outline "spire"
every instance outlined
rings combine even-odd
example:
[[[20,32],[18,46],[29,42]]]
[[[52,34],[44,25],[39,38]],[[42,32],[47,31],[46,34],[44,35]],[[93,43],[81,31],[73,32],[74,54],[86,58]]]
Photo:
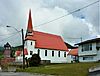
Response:
[[[29,10],[29,14],[28,23],[27,29],[26,36],[29,35],[33,35],[33,31],[32,22],[31,14],[31,10]]]
[[[31,10],[29,10],[29,14],[28,23],[27,32],[32,32],[33,31],[32,22],[31,14]]]

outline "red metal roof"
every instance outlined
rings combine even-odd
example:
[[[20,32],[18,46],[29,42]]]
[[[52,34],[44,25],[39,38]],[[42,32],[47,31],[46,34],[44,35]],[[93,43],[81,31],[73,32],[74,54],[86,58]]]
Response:
[[[68,55],[78,56],[78,48],[74,49],[73,49],[69,51]]]
[[[57,50],[61,50],[68,51],[68,49],[61,37],[56,35],[46,33],[35,31],[33,31],[33,35],[31,36],[26,36],[25,40],[32,40],[36,41],[35,44],[36,49],[37,48],[48,49]]]

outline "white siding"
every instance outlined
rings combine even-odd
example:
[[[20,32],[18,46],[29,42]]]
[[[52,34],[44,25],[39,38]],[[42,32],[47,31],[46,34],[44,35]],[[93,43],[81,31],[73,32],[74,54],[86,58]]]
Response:
[[[100,48],[98,52],[97,50],[97,60],[99,60],[100,62]]]
[[[79,46],[78,54],[79,56],[88,55],[96,55],[97,54],[96,47],[96,46],[94,42],[92,45],[92,50],[86,51],[82,51],[82,46],[83,45]]]
[[[55,50],[51,50],[45,49],[34,48],[35,44],[35,41],[28,40],[25,42],[27,42],[27,45],[25,45],[25,49],[26,47],[28,51],[28,55],[26,55],[24,56],[28,58],[31,57],[30,52],[31,51],[33,51],[33,54],[36,54],[34,53],[38,54],[38,49],[40,50],[40,54],[41,60],[50,60],[52,64],[53,63],[67,63],[67,52],[65,51]],[[47,56],[45,56],[45,50],[47,50]],[[58,51],[60,51],[60,57],[58,57]],[[54,56],[52,56],[52,51],[54,51]],[[66,52],[66,57],[64,57],[64,52]],[[32,41],[32,46],[31,44]],[[26,44],[26,43],[25,43],[25,44]]]
[[[71,63],[73,60],[74,59],[70,56],[72,55],[67,55],[67,63]]]

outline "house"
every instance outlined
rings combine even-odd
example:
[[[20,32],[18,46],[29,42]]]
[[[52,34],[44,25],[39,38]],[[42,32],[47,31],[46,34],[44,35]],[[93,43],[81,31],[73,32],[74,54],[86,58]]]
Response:
[[[12,49],[11,51],[11,45],[7,42],[4,46],[4,53],[3,51],[4,58],[2,58],[0,62],[1,64],[2,65],[16,61],[15,60],[15,58],[11,57],[11,53]]]
[[[4,57],[6,58],[7,57],[11,57],[11,45],[7,42],[4,46]]]
[[[28,23],[25,39],[25,44],[24,46],[27,51],[28,54],[24,56],[28,58],[29,58],[34,54],[38,54],[40,57],[42,61],[50,61],[52,63],[65,63],[67,62],[66,57],[67,59],[67,53],[65,52],[68,52],[68,49],[63,40],[60,36],[47,33],[36,31],[33,29],[32,22],[31,14],[31,10],[30,9]]]
[[[15,55],[15,59],[16,57],[15,62],[23,62],[23,53],[22,49],[18,48],[20,49],[16,50]],[[28,52],[26,48],[24,50],[24,55],[28,55]],[[22,47],[21,46],[21,48],[22,48]]]
[[[78,50],[79,62],[93,62],[100,61],[100,37],[96,37],[96,38],[89,39],[76,44],[77,46],[78,44]]]
[[[73,48],[75,49],[71,49],[67,55],[67,62],[69,63],[78,62],[78,48]]]

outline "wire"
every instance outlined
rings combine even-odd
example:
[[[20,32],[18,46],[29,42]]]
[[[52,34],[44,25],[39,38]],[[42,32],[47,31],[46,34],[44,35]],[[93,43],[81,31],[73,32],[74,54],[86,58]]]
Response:
[[[99,2],[100,0],[99,0],[97,1],[96,1],[88,5],[78,9],[74,11],[70,12],[69,13],[62,16],[54,19],[50,21],[46,22],[36,26],[34,27],[40,27],[38,26],[44,25],[57,20],[69,15],[79,11],[88,7],[94,4]],[[13,36],[15,35],[16,34],[14,33],[11,34],[14,34],[14,35],[12,35],[8,37],[1,40],[0,41],[4,41],[4,40],[9,38]],[[69,38],[72,39],[81,39],[79,38]],[[2,35],[0,35],[0,36],[4,36]],[[9,35],[7,34],[6,34],[5,35]],[[1,26],[1,25],[0,24],[0,26]]]
[[[66,39],[81,39],[81,37],[79,38],[69,38],[69,37]]]
[[[1,40],[0,41],[0,42],[5,40],[17,34],[19,33],[17,33],[13,35],[12,35]]]
[[[99,2],[100,0],[99,0],[97,1],[96,1],[90,4],[78,9],[74,11],[70,12],[69,13],[62,16],[54,19],[50,21],[40,24],[34,27],[39,27],[39,26],[47,24],[57,20],[69,15],[79,11],[88,7]]]
[[[15,32],[8,34],[6,34],[0,35],[1,36],[9,35],[14,34],[21,32],[22,31],[17,31],[19,32]]]

